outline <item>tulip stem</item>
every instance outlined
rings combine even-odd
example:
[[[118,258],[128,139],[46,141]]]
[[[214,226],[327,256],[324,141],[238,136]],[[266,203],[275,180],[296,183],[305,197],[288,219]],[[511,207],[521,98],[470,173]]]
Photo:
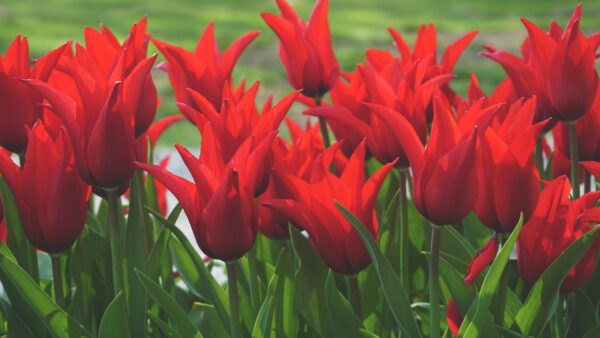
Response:
[[[241,337],[239,317],[239,304],[237,286],[237,282],[235,266],[235,261],[226,262],[226,266],[228,281],[229,299],[230,315],[230,319],[231,331],[230,333],[232,338],[239,338]]]
[[[588,193],[591,192],[592,180],[591,174],[586,170],[584,172],[584,193]]]
[[[63,287],[62,279],[61,266],[60,255],[51,254],[51,258],[52,272],[53,273],[54,291],[55,300],[56,304],[60,306],[62,309],[66,309],[65,302]]]
[[[502,273],[500,281],[498,286],[498,290],[496,296],[496,310],[494,315],[496,324],[502,327],[504,324],[504,318],[506,302],[507,292],[508,277],[509,271],[508,267],[505,267]],[[498,239],[503,246],[506,239],[506,236],[498,232]]]
[[[579,168],[578,147],[577,143],[576,126],[576,121],[571,121],[567,123],[569,131],[570,147],[571,169],[571,181],[573,192],[573,198],[577,200],[580,196],[580,189]]]
[[[401,279],[404,288],[409,295],[410,274],[409,267],[409,245],[408,222],[407,177],[407,169],[400,169],[399,188],[399,205],[401,216],[400,221],[398,225],[400,229],[400,256],[401,262],[400,269]]]
[[[247,252],[248,266],[249,274],[250,292],[253,315],[255,317],[257,316],[260,309],[260,303],[258,285],[257,260],[256,262],[256,248],[254,247]]]
[[[441,227],[431,223],[432,228],[430,253],[429,272],[429,291],[430,305],[429,303],[430,311],[430,338],[440,338],[440,311],[439,288],[440,288],[439,281],[439,249],[440,243]]]
[[[121,237],[119,222],[117,197],[118,198],[116,189],[105,189],[107,196],[109,220],[109,228],[111,244],[111,252],[114,290],[116,296],[124,288],[123,259]]]
[[[331,143],[328,132],[326,119],[323,117],[318,117],[319,121],[320,129],[322,134],[324,146],[324,150],[330,147]],[[322,98],[320,97],[315,97],[314,99],[315,103],[315,107],[318,107],[322,105]]]
[[[347,276],[348,281],[350,289],[349,298],[351,304],[353,309],[353,311],[357,318],[362,322],[361,296],[357,275],[357,274]]]

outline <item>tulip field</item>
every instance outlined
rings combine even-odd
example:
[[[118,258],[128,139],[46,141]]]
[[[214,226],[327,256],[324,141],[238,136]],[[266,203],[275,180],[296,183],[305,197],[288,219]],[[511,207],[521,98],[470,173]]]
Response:
[[[600,247],[600,77],[600,4],[508,0],[501,3],[377,1],[281,0],[250,2],[231,0],[205,4],[196,12],[188,1],[56,1],[53,6],[26,1],[0,5],[0,337],[600,337],[600,269],[596,258]]]

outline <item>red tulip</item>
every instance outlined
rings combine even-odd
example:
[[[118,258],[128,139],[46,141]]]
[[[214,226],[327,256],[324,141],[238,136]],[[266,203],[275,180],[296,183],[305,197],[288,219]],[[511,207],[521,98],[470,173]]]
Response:
[[[539,198],[534,214],[523,227],[517,242],[518,267],[521,276],[527,285],[533,285],[546,269],[571,243],[593,228],[589,223],[600,221],[598,214],[599,208],[592,208],[600,197],[600,192],[589,193],[574,201],[569,200],[570,184],[567,176],[561,176],[547,183]],[[565,294],[573,291],[583,284],[591,275],[596,267],[594,254],[600,243],[595,243],[588,251],[579,262],[567,276],[560,287],[560,292]]]
[[[410,163],[413,175],[413,200],[418,211],[430,221],[438,225],[444,225],[458,222],[463,218],[473,209],[478,195],[477,172],[479,155],[476,147],[479,133],[485,132],[485,122],[479,122],[479,132],[474,126],[477,119],[466,118],[464,123],[458,124],[451,110],[437,95],[434,100],[434,118],[430,137],[426,150],[409,121],[401,115],[381,106],[371,105],[372,111],[378,115],[388,126],[397,131],[394,135],[404,150]],[[495,110],[488,110],[482,117],[489,121]],[[481,118],[478,109],[475,115]]]
[[[596,94],[596,99],[591,109],[580,119],[576,125],[577,144],[578,148],[579,161],[600,161],[600,136],[597,131],[600,129],[600,95]],[[553,129],[553,136],[555,149],[567,158],[567,163],[570,159],[570,147],[568,129],[567,123],[558,123]],[[600,85],[597,92],[600,93]]]
[[[581,5],[578,4],[564,32],[557,23],[552,23],[548,32],[544,31],[525,19],[521,19],[528,31],[528,38],[522,46],[523,59],[516,57],[509,53],[491,48],[482,54],[489,57],[502,65],[511,79],[518,96],[529,98],[532,94],[537,96],[540,104],[536,118],[536,122],[544,119],[543,114],[562,121],[575,121],[582,117],[590,108],[594,100],[599,79],[595,67],[595,58],[594,54],[600,42],[600,33],[585,38],[579,29],[579,22],[581,14]]]
[[[231,83],[231,78],[234,66],[240,56],[247,46],[258,36],[260,32],[254,31],[245,34],[228,47],[226,51],[221,56],[214,34],[214,25],[212,21],[204,31],[194,51],[190,52],[182,48],[154,39],[152,40],[157,47],[167,60],[168,64],[161,64],[160,68],[168,72],[170,81],[175,93],[176,101],[187,104],[198,111],[199,107],[195,106],[194,101],[187,90],[189,88],[202,95],[212,104],[214,109],[220,109],[222,101],[222,89],[226,82]]]
[[[275,176],[286,188],[292,197],[288,199],[275,199],[261,203],[287,216],[295,223],[308,232],[312,245],[331,269],[337,272],[347,274],[356,274],[369,264],[371,260],[364,244],[356,232],[334,204],[334,199],[348,209],[361,220],[374,238],[378,238],[378,224],[374,209],[374,204],[381,185],[392,168],[393,163],[386,164],[365,182],[364,168],[365,148],[365,141],[358,146],[341,175],[337,177],[329,171],[329,165],[339,145],[334,145],[321,155],[313,166],[309,183],[293,175],[275,172]]]
[[[296,89],[302,89],[302,95],[314,98],[320,98],[336,84],[340,73],[340,69],[331,46],[328,18],[328,0],[317,0],[310,17],[306,24],[301,20],[291,6],[284,0],[276,0],[282,16],[269,13],[261,13],[262,18],[277,35],[280,41],[280,57],[286,68],[290,84]]]
[[[72,59],[63,58],[64,63],[69,66],[65,69],[77,84],[78,92],[61,93],[47,84],[37,80],[29,80],[25,82],[43,95],[64,124],[72,144],[78,169],[83,180],[90,185],[103,188],[115,188],[126,184],[135,170],[136,151],[135,136],[135,117],[142,89],[156,56],[155,55],[138,63],[122,82],[114,82],[102,76],[92,77],[97,72],[92,68],[87,69],[81,64]],[[80,54],[87,55],[86,51]]]
[[[15,197],[24,231],[30,242],[37,248],[51,254],[62,252],[70,247],[78,237],[85,223],[87,215],[87,202],[91,188],[81,180],[73,164],[72,151],[69,143],[62,131],[54,140],[48,133],[42,123],[38,122],[33,127],[29,134],[29,142],[24,169],[22,171],[8,156],[0,156],[0,171],[5,178]]]
[[[101,32],[88,27],[84,30],[86,49],[77,48],[77,56],[82,64],[90,64],[90,66],[83,66],[98,79],[103,77],[112,81],[122,81],[134,70],[137,65],[147,57],[147,50],[151,35],[146,32],[147,21],[145,17],[131,27],[130,33],[121,45],[110,30],[101,24]],[[137,102],[133,101],[129,104],[134,105],[131,110],[135,110],[135,134],[137,138],[146,131],[154,119],[160,100],[157,99],[157,92],[151,76],[147,72],[140,88],[135,88],[137,98]]]
[[[273,168],[281,174],[285,173],[296,177],[307,182],[310,181],[310,177],[314,163],[324,151],[324,146],[318,123],[304,131],[304,130],[289,118],[286,120],[294,144],[287,146],[281,138],[276,139],[272,147],[273,157]],[[289,233],[288,228],[289,218],[267,207],[259,205],[259,230],[269,238],[278,239],[289,238]],[[271,178],[268,186],[265,192],[257,198],[259,204],[265,201],[276,199],[284,199],[293,197],[288,191],[285,185],[279,180]],[[339,152],[335,152],[333,159],[333,164],[336,170],[340,172],[344,170],[347,164],[347,158]]]
[[[332,108],[341,110],[353,121],[357,118],[361,121],[368,124],[371,116],[369,108],[362,103],[365,102],[370,102],[369,95],[359,67],[349,78],[348,83],[341,76],[337,83],[330,92],[331,105],[340,108]],[[366,135],[355,127],[352,122],[348,123],[344,120],[340,121],[333,117],[327,119],[327,123],[331,128],[337,140],[343,140],[340,147],[345,156],[350,157],[356,148],[362,141]],[[320,110],[310,110],[306,113],[314,112]]]
[[[137,163],[138,167],[145,170],[166,186],[180,202],[189,220],[199,246],[205,254],[213,258],[228,261],[237,259],[244,255],[253,245],[257,230],[257,208],[253,197],[260,174],[264,169],[264,160],[275,136],[274,132],[258,144],[253,137],[247,138],[227,164],[220,156],[219,144],[209,122],[205,127],[203,133],[200,158],[196,158],[178,143],[176,147],[194,179],[194,183],[178,177],[155,165]]]
[[[373,67],[359,65],[358,69],[362,75],[368,95],[368,102],[379,104],[393,109],[411,122],[412,127],[417,133],[421,141],[425,142],[427,135],[425,112],[435,91],[438,90],[438,86],[449,80],[453,75],[447,74],[437,76],[423,83],[417,74],[424,71],[420,67],[426,65],[426,62],[416,62],[408,69],[406,74],[397,72],[386,76],[377,73]],[[367,144],[372,155],[382,163],[388,163],[398,158],[396,165],[400,167],[408,167],[408,161],[400,143],[396,139],[394,135],[396,131],[390,128],[388,124],[375,114],[364,115],[352,105],[345,106],[342,101],[342,105],[335,105],[320,107],[308,110],[307,114],[323,117],[345,126],[359,136],[367,138]]]
[[[484,100],[483,106],[486,107],[493,105],[505,103],[498,111],[491,123],[492,128],[497,129],[501,126],[508,113],[510,106],[514,104],[517,100],[517,98],[510,78],[505,78],[495,89],[489,97],[484,93],[480,86],[475,74],[471,73],[470,79],[470,83],[468,87],[468,95],[466,103],[472,105],[479,100],[483,98]]]
[[[207,123],[211,123],[211,127],[217,136],[221,149],[221,153],[224,161],[228,161],[243,142],[251,135],[255,135],[257,142],[261,141],[274,130],[278,128],[299,92],[290,93],[274,106],[263,110],[261,115],[256,107],[255,100],[259,87],[258,81],[237,100],[234,100],[231,92],[225,95],[218,109],[213,107],[208,99],[198,92],[188,89],[193,105],[181,102],[177,102],[180,109],[185,116],[197,126],[201,133]],[[226,93],[229,85],[225,84],[223,88]]]
[[[478,172],[479,186],[479,196],[475,206],[475,212],[482,223],[488,227],[500,233],[510,233],[518,221],[521,213],[523,213],[525,223],[529,218],[535,209],[539,194],[540,181],[539,174],[533,162],[533,149],[539,135],[546,123],[542,122],[532,125],[533,120],[536,109],[536,99],[532,98],[522,104],[522,100],[513,105],[503,123],[498,129],[488,128],[482,137],[481,168]]]
[[[400,54],[401,58],[400,66],[404,73],[411,64],[423,59],[427,65],[425,72],[418,75],[423,77],[423,82],[427,82],[435,77],[445,74],[451,74],[458,59],[464,50],[478,33],[478,31],[471,31],[446,47],[438,65],[437,59],[436,32],[432,22],[426,27],[423,23],[419,28],[417,38],[412,52],[400,33],[391,28],[388,29],[394,41],[395,46]],[[443,93],[451,104],[456,108],[461,99],[449,86],[447,82],[440,85]],[[430,123],[433,119],[433,111],[430,98],[428,104],[429,108],[426,112],[427,116],[427,122]]]
[[[42,117],[42,97],[34,90],[19,81],[20,78],[33,78],[46,82],[59,58],[66,48],[70,47],[70,41],[50,52],[41,58],[37,59],[34,66],[30,68],[29,50],[26,36],[21,39],[21,35],[17,35],[9,47],[4,57],[0,56],[0,146],[16,153],[24,153],[27,146],[27,127],[31,128],[37,119]]]
[[[277,138],[273,145],[273,168],[296,176],[306,181],[309,180],[311,169],[316,158],[324,151],[324,147],[318,123],[304,132],[301,127],[291,120],[287,119],[289,129],[292,136],[293,144],[289,146],[284,143],[283,139]],[[285,239],[289,237],[288,225],[289,221],[288,217],[260,204],[272,199],[293,197],[287,193],[286,187],[281,185],[278,181],[271,178],[268,186],[264,193],[258,197],[257,201],[259,204],[259,220],[258,227],[260,232],[266,236],[273,239]]]

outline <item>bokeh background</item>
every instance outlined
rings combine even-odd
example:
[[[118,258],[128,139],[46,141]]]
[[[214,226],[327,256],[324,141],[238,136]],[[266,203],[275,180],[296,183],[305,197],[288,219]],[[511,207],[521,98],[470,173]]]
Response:
[[[17,33],[28,36],[31,58],[38,57],[68,40],[83,41],[83,28],[87,26],[98,28],[102,22],[121,40],[128,34],[130,26],[143,16],[148,15],[148,31],[156,38],[192,50],[207,24],[214,20],[217,40],[222,50],[243,33],[252,30],[259,30],[263,33],[253,42],[242,56],[234,73],[236,84],[244,76],[249,84],[260,79],[261,83],[259,102],[272,93],[277,100],[292,90],[287,81],[285,70],[278,57],[278,43],[275,35],[262,20],[259,14],[265,12],[279,13],[274,0],[1,0],[0,5],[0,51],[2,55]],[[469,31],[477,29],[481,31],[464,53],[454,69],[458,77],[452,80],[451,85],[460,95],[465,95],[470,71],[476,74],[484,90],[488,93],[506,76],[499,64],[479,55],[482,45],[489,45],[519,54],[519,47],[527,32],[519,19],[523,16],[541,27],[547,27],[552,19],[564,26],[578,2],[561,0],[455,0],[447,1],[423,0],[330,0],[329,16],[334,50],[343,71],[352,71],[357,63],[363,62],[366,48],[388,49],[395,52],[387,27],[394,27],[412,46],[420,23],[434,22],[438,35],[438,55],[442,53],[445,46]],[[176,141],[188,147],[198,147],[200,138],[196,128],[183,121],[167,131],[158,146],[171,148]],[[167,76],[156,68],[153,72],[160,96],[164,99],[156,118],[178,113]],[[583,1],[582,29],[587,33],[600,30],[600,0]],[[303,19],[307,19],[315,0],[288,0]],[[293,107],[291,114],[299,120],[302,106]],[[151,44],[150,53],[156,52],[156,48]]]

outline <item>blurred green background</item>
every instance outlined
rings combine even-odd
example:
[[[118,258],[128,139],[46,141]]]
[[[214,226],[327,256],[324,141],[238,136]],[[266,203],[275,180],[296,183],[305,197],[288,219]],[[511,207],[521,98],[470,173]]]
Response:
[[[33,0],[3,0],[0,4],[0,54],[4,52],[17,33],[28,36],[31,58],[38,57],[68,40],[83,41],[83,28],[87,26],[98,28],[102,22],[122,40],[128,34],[130,26],[144,15],[148,15],[148,30],[153,37],[192,50],[207,24],[213,19],[218,43],[222,50],[243,33],[252,30],[259,30],[263,33],[253,42],[242,56],[234,73],[236,83],[244,76],[249,83],[261,80],[259,103],[271,93],[278,99],[293,89],[288,84],[284,68],[278,58],[278,43],[276,37],[261,19],[260,12],[279,13],[274,0]],[[440,1],[430,0],[330,0],[329,16],[334,49],[343,71],[352,71],[357,63],[362,62],[366,48],[377,48],[395,50],[387,30],[388,26],[397,29],[412,46],[419,24],[434,22],[438,35],[438,55],[442,53],[445,46],[469,31],[477,29],[481,31],[460,59],[455,69],[458,78],[452,80],[451,85],[460,95],[465,95],[470,70],[476,74],[487,94],[506,76],[500,65],[479,55],[482,45],[491,45],[517,54],[526,32],[519,18],[524,17],[546,29],[552,19],[564,26],[578,1],[518,0],[485,1],[465,0]],[[165,133],[159,145],[169,147],[176,142],[198,148],[199,134],[192,125],[181,122]],[[163,101],[157,117],[178,113],[167,76],[160,71],[154,69],[153,74]],[[586,35],[600,30],[600,1],[583,1],[582,28]],[[314,4],[314,0],[289,0],[302,18],[307,19]],[[302,107],[293,107],[292,115],[297,116]],[[151,44],[150,53],[154,53],[157,49]]]

